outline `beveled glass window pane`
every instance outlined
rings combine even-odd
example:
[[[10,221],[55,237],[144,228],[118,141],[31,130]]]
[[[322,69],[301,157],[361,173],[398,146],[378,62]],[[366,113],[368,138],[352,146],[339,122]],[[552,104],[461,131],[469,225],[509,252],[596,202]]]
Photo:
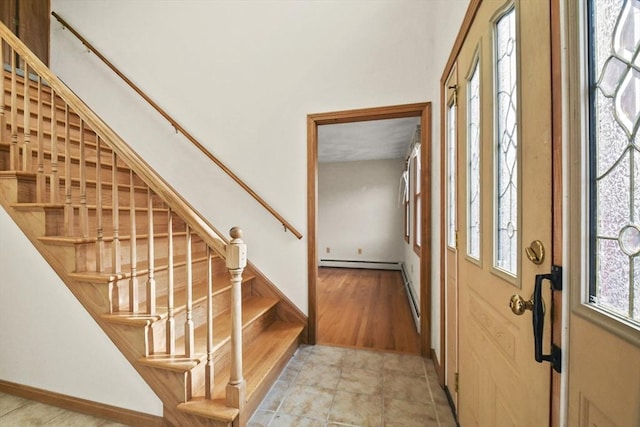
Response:
[[[479,80],[479,61],[475,66],[468,84],[468,150],[468,213],[467,218],[468,222],[467,245],[467,254],[476,259],[480,259],[480,144],[480,103]]]
[[[517,275],[518,233],[518,164],[517,159],[518,145],[517,122],[517,90],[515,9],[512,8],[497,21],[495,29],[495,49],[496,95],[495,104],[497,109],[496,114],[496,151],[495,166],[496,176],[495,201],[496,205],[495,234],[495,266],[500,269],[512,274]]]
[[[447,177],[448,211],[448,244],[451,248],[456,246],[456,182],[455,178],[456,166],[456,107],[453,103],[447,108],[447,142],[448,146],[447,157]]]
[[[640,117],[640,0],[590,0],[590,37],[589,51],[590,81],[590,133],[589,150],[590,164],[589,173],[590,229],[589,236],[590,260],[589,303],[614,315],[640,325],[640,200],[640,142],[638,136]]]

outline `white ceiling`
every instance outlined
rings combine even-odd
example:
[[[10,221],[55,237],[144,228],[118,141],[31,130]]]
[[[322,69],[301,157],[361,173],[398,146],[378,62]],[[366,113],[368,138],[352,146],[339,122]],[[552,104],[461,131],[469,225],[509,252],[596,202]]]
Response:
[[[413,138],[417,126],[421,122],[419,117],[378,120],[328,125],[319,125],[318,130],[318,162],[322,163],[329,162],[341,162],[365,160],[395,159],[404,157]]]

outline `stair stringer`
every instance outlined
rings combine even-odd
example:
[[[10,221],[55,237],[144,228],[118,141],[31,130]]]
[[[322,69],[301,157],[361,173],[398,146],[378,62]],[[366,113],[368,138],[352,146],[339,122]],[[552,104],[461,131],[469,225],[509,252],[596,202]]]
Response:
[[[44,224],[38,220],[38,214],[22,214],[12,207],[4,196],[5,192],[0,189],[0,203],[29,240],[61,279],[80,303],[139,374],[164,403],[164,416],[173,426],[216,427],[229,427],[233,425],[231,420],[224,421],[207,418],[196,417],[178,410],[178,405],[185,402],[177,394],[176,389],[169,384],[184,388],[187,378],[182,381],[178,378],[181,374],[171,376],[168,372],[147,367],[139,363],[139,359],[145,355],[143,350],[146,346],[150,335],[151,322],[140,326],[125,325],[105,320],[103,316],[105,312],[95,300],[96,294],[95,288],[72,278],[68,268],[75,263],[75,259],[61,260],[60,255],[38,239],[44,235]],[[235,414],[233,420],[237,417],[238,411],[228,407],[228,414]],[[98,297],[104,300],[104,296]]]

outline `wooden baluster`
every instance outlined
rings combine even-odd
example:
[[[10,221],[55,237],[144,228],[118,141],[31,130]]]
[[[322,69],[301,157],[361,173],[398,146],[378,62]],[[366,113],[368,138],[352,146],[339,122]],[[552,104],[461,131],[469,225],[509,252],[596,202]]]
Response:
[[[74,235],[73,228],[74,230],[74,208],[72,204],[72,191],[71,168],[70,143],[69,111],[69,106],[65,104],[65,132],[64,136],[65,144],[65,194],[64,219],[65,235],[70,236]]]
[[[173,257],[174,253],[173,242],[173,216],[170,207],[168,210],[168,278],[167,305],[167,309],[168,315],[166,323],[166,350],[167,354],[175,354],[175,329],[174,306],[174,262]]]
[[[154,314],[156,311],[156,285],[154,276],[155,272],[154,228],[153,207],[152,193],[150,188],[148,188],[147,196],[148,208],[147,217],[148,215],[148,279],[146,284],[147,302],[146,308],[148,314]]]
[[[55,104],[56,104],[56,96],[54,90],[51,93],[51,168],[50,191],[50,203],[58,203],[59,197],[59,182],[58,159],[57,132],[57,112]]]
[[[44,173],[44,164],[43,119],[42,104],[43,106],[42,97],[42,80],[39,74],[37,78],[38,82],[37,117],[38,115],[37,124],[37,137],[38,143],[37,170],[36,187],[37,191],[36,199],[38,203],[42,203],[45,198],[45,191],[46,181]]]
[[[17,144],[18,140],[17,115],[17,86],[16,63],[16,55],[12,48],[11,53],[11,134],[10,157],[10,170],[17,170],[19,164],[18,159],[19,154]]]
[[[242,230],[238,227],[234,227],[229,231],[232,239],[227,246],[226,261],[226,265],[231,277],[231,322],[232,326],[231,333],[231,348],[230,377],[229,382],[226,387],[226,404],[231,407],[238,408],[242,408],[245,402],[246,388],[246,383],[243,377],[242,358],[242,292],[241,287],[243,270],[246,266],[247,260],[246,244],[242,240]]]
[[[213,394],[214,380],[214,369],[213,330],[213,283],[212,256],[210,247],[208,245],[206,250],[207,264],[207,360],[205,368],[205,395],[206,399],[211,399]]]
[[[113,231],[113,238],[111,251],[112,261],[112,272],[117,274],[121,272],[120,246],[119,231],[119,212],[118,189],[118,181],[117,156],[115,152],[112,152],[112,209]]]
[[[185,353],[186,357],[192,357],[194,353],[194,334],[193,311],[192,305],[193,289],[193,277],[192,254],[192,250],[191,246],[192,240],[191,229],[187,224],[186,229],[185,243],[186,247],[186,274],[187,278],[186,283],[186,312],[185,331],[184,335],[185,339]]]
[[[31,157],[32,155],[30,145],[31,128],[30,125],[31,121],[30,112],[30,85],[28,64],[24,60],[24,109],[23,114],[24,124],[22,166],[22,171],[29,171],[31,164]]]
[[[0,141],[6,141],[6,127],[5,104],[5,74],[3,65],[1,80],[0,78],[0,92],[1,96],[0,109]],[[4,46],[5,44],[4,40],[0,39],[0,59],[4,65]]]
[[[129,205],[130,211],[130,227],[131,231],[130,240],[130,257],[131,275],[129,283],[129,308],[130,312],[137,312],[139,300],[138,289],[137,266],[137,236],[136,223],[135,200],[134,178],[134,174],[133,170],[130,170],[130,185],[129,189],[130,201]]]
[[[88,237],[89,233],[87,197],[87,185],[86,181],[87,177],[86,150],[85,139],[85,125],[82,119],[80,121],[80,145],[79,149],[80,185],[80,210],[79,214],[80,232],[82,237]],[[67,138],[69,138],[69,117],[67,113],[66,117],[67,123]],[[68,176],[66,180],[70,180]]]
[[[96,138],[96,223],[97,229],[96,252],[96,268],[98,272],[104,272],[104,252],[105,248],[104,241],[103,216],[102,186],[101,161],[101,140],[98,135]]]

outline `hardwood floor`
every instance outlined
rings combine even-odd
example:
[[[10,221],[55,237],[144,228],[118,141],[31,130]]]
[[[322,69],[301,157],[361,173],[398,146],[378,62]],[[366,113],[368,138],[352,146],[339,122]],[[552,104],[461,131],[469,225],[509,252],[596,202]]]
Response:
[[[335,268],[319,268],[318,273],[318,343],[323,344],[392,351],[419,354],[419,337],[410,310],[400,271]]]

